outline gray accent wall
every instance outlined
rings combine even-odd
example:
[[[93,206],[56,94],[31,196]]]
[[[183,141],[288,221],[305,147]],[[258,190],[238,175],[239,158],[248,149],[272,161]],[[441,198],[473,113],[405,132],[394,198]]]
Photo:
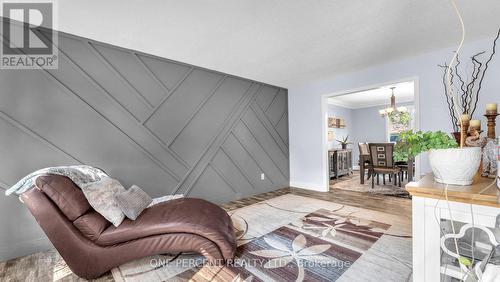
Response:
[[[59,70],[0,70],[0,160],[0,188],[6,189],[28,173],[44,167],[63,165],[86,164],[102,168],[127,187],[137,184],[153,197],[179,193],[220,203],[251,195],[289,186],[288,105],[288,97],[286,89],[101,43],[71,35],[59,33]],[[49,248],[50,244],[28,211],[15,196],[7,197],[1,195],[0,200],[0,261]]]

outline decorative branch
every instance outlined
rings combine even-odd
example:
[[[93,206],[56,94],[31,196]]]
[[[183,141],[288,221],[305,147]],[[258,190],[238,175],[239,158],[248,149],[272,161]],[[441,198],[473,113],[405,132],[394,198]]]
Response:
[[[483,51],[478,53],[471,57],[471,58],[474,68],[473,67],[472,77],[471,81],[467,84],[466,90],[468,94],[468,104],[472,101],[474,94],[473,90],[474,88],[475,83],[481,70],[483,64],[475,58],[485,53],[485,51]]]
[[[477,104],[479,93],[478,91],[474,92],[474,88],[475,84],[478,79],[478,78],[481,73],[481,68],[483,67],[483,63],[477,60],[476,57],[478,56],[473,56],[472,59],[474,65],[478,65],[477,71],[475,77],[473,73],[471,84],[472,83],[471,85],[469,97],[470,97],[469,101],[469,105],[474,100],[475,100]],[[484,51],[477,54],[477,55],[486,53]],[[483,74],[484,76],[484,71]]]
[[[484,71],[483,69],[479,83],[478,88],[476,92],[476,98],[473,109],[471,113],[471,117],[473,115],[477,107],[479,97],[479,93],[481,89],[485,74],[488,68],[488,66],[490,62],[494,56],[496,52],[496,49],[497,41],[500,36],[500,29],[499,29],[495,38],[493,44],[492,52],[488,60],[486,61]]]
[[[457,52],[456,58],[455,71],[455,73],[461,83],[460,89],[462,90],[461,101],[462,99],[462,105],[466,105],[466,97],[467,93],[464,88],[465,86],[465,82],[462,78],[458,70],[459,65],[460,65],[459,55]],[[466,110],[465,107],[464,110]]]
[[[482,88],[482,84],[489,65],[496,53],[496,48],[497,42],[500,36],[500,29],[499,29],[493,42],[492,51],[486,61],[478,59],[487,52],[485,51],[479,52],[470,58],[473,65],[473,69],[469,80],[463,77],[464,71],[460,72],[461,62],[459,58],[459,54],[455,52],[454,62],[450,65],[437,65],[444,69],[443,76],[443,82],[449,113],[455,132],[459,132],[460,113],[467,114],[473,116],[477,108],[480,92]],[[454,85],[454,80],[458,78],[459,84]],[[466,77],[469,75],[465,72]],[[454,93],[457,93],[456,97]]]
[[[451,116],[453,130],[456,132],[459,131],[458,126],[458,120],[455,113],[455,109],[453,99],[448,94],[447,90],[446,75],[446,70],[443,74],[442,81],[445,91],[444,93],[448,107],[450,118]],[[449,67],[446,63],[443,65],[437,65],[440,67],[446,69]]]

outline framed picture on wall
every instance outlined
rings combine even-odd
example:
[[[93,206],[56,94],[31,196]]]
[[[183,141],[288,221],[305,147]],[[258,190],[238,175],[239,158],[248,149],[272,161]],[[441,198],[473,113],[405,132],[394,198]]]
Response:
[[[336,119],[332,117],[329,117],[328,120],[328,127],[331,128],[335,128],[336,123]]]
[[[331,128],[344,128],[346,127],[345,120],[342,118],[329,117],[328,120],[328,127]]]

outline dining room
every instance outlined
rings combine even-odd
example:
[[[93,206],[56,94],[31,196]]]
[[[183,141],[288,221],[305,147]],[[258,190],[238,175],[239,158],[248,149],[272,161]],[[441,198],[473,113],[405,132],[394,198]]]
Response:
[[[336,189],[407,198],[409,194],[404,189],[405,184],[414,179],[418,165],[417,161],[401,153],[398,149],[398,142],[403,134],[411,130],[418,130],[418,80],[412,79],[391,83],[386,83],[360,89],[334,94],[326,99],[326,105],[328,116],[327,129],[327,152],[329,185],[331,190]]]

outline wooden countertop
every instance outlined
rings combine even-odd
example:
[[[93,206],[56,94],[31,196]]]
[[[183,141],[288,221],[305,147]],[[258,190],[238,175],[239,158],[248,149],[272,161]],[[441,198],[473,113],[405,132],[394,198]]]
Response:
[[[448,200],[453,201],[473,204],[490,206],[500,208],[497,198],[498,189],[496,184],[487,187],[496,180],[487,178],[479,177],[471,186],[462,186],[448,185]],[[416,182],[410,182],[405,187],[408,192],[413,196],[423,197],[436,199],[445,200],[445,184],[435,182],[432,172]]]

